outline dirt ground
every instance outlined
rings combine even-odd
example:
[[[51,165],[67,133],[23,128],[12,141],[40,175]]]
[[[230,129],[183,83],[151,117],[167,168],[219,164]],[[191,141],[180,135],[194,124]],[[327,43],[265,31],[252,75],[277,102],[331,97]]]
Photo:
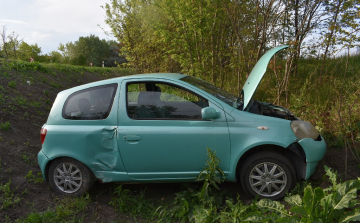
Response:
[[[0,223],[9,220],[14,221],[19,218],[27,216],[34,211],[43,212],[56,205],[57,199],[62,197],[54,193],[48,182],[37,184],[24,178],[31,170],[36,177],[40,170],[37,161],[37,155],[41,148],[40,137],[39,132],[42,126],[46,121],[51,105],[60,90],[74,86],[100,80],[101,76],[86,72],[80,77],[68,78],[66,74],[57,73],[56,78],[51,81],[51,75],[46,78],[50,79],[45,83],[34,78],[30,86],[26,82],[26,78],[18,76],[15,72],[8,72],[10,76],[1,75],[4,70],[0,70],[0,86],[8,93],[1,93],[8,96],[4,103],[0,103],[0,123],[5,123],[7,120],[10,124],[10,129],[7,131],[0,130],[0,156],[1,160],[0,173],[0,186],[11,180],[11,188],[15,189],[15,195],[20,197],[20,202],[16,205],[4,210],[0,210]],[[82,214],[86,215],[84,222],[108,222],[119,220],[119,215],[112,206],[109,205],[114,189],[118,184],[114,183],[109,183],[103,184],[96,182],[90,193],[92,201]],[[181,191],[183,185],[179,183],[160,183],[156,184],[127,184],[123,187],[135,191],[140,191],[146,189],[145,197],[157,200],[170,200],[175,197],[175,193]],[[329,148],[324,159],[320,162],[315,173],[310,180],[314,185],[326,186],[321,180],[324,174],[324,170],[323,166],[326,165],[338,171],[339,176],[345,180],[345,157],[344,150],[333,148]],[[220,187],[228,192],[230,197],[232,197],[236,200],[238,193],[245,204],[250,202],[250,196],[244,193],[239,184],[235,183],[223,183]],[[355,179],[359,176],[360,168],[358,164],[349,153],[348,164],[348,179]],[[16,97],[21,94],[28,102],[40,102],[42,106],[36,107],[28,105],[23,106],[19,105],[12,101],[11,97]],[[10,81],[15,81],[17,84],[16,88],[7,87]],[[61,88],[48,84],[54,82],[63,86]],[[40,73],[34,72],[33,74],[40,77]],[[52,102],[50,104],[46,104],[47,99]],[[48,95],[43,93],[48,91]],[[132,219],[122,219],[125,221]]]

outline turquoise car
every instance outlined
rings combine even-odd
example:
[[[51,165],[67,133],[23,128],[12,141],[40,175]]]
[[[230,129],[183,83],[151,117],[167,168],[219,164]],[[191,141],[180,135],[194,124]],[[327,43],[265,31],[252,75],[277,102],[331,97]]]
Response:
[[[252,195],[260,198],[279,199],[294,186],[297,180],[309,178],[313,173],[317,164],[324,156],[326,149],[326,143],[320,134],[311,124],[296,117],[287,109],[267,103],[256,101],[252,99],[254,93],[265,72],[270,58],[278,51],[287,47],[283,46],[268,51],[259,61],[245,83],[239,98],[209,83],[194,77],[176,73],[146,74],[122,77],[100,81],[72,88],[59,93],[50,112],[47,122],[40,131],[42,148],[38,155],[38,161],[44,177],[59,194],[78,196],[88,191],[96,180],[103,182],[190,182],[196,180],[207,159],[207,147],[212,149],[220,160],[220,168],[224,171],[227,181],[240,181],[243,188]]]

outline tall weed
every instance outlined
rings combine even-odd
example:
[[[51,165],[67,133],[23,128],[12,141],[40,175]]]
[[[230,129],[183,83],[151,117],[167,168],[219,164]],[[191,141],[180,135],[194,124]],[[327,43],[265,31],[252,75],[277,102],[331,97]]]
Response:
[[[0,185],[0,210],[3,210],[13,206],[19,203],[20,202],[20,198],[14,195],[14,193],[16,189],[13,190],[10,188],[11,184],[11,178],[8,183]]]
[[[200,189],[193,185],[187,185],[187,189],[176,194],[174,201],[170,206],[172,208],[166,209],[163,207],[159,207],[156,212],[160,220],[169,219],[175,219],[181,221],[209,222],[213,222],[219,218],[218,213],[218,208],[223,204],[223,193],[220,191],[219,184],[224,181],[224,172],[219,167],[220,160],[216,156],[216,152],[208,148],[207,151],[208,158],[204,170],[199,173],[198,181],[203,181],[203,185]]]

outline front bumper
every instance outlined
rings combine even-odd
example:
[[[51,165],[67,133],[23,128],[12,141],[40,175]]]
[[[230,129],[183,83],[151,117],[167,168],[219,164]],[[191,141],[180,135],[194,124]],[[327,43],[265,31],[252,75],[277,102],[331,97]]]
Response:
[[[41,151],[43,150],[40,150],[39,154],[38,152],[38,163],[42,172],[43,177],[46,181],[47,180],[46,177],[46,170],[45,172],[46,164],[47,164],[49,160],[47,156]]]
[[[306,156],[306,173],[305,180],[309,179],[311,175],[315,172],[316,167],[319,161],[322,160],[325,154],[327,145],[323,137],[321,137],[321,141],[316,141],[310,138],[303,139],[298,142],[300,144],[304,151]]]

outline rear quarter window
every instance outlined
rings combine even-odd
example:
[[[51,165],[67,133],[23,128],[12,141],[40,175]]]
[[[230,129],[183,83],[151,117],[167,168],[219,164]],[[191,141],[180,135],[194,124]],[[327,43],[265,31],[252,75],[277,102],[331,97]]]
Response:
[[[69,96],[65,102],[62,113],[63,118],[67,119],[78,120],[93,120],[106,119],[109,115],[111,111],[112,106],[117,87],[117,84],[109,84],[90,88],[79,91],[74,93]]]

